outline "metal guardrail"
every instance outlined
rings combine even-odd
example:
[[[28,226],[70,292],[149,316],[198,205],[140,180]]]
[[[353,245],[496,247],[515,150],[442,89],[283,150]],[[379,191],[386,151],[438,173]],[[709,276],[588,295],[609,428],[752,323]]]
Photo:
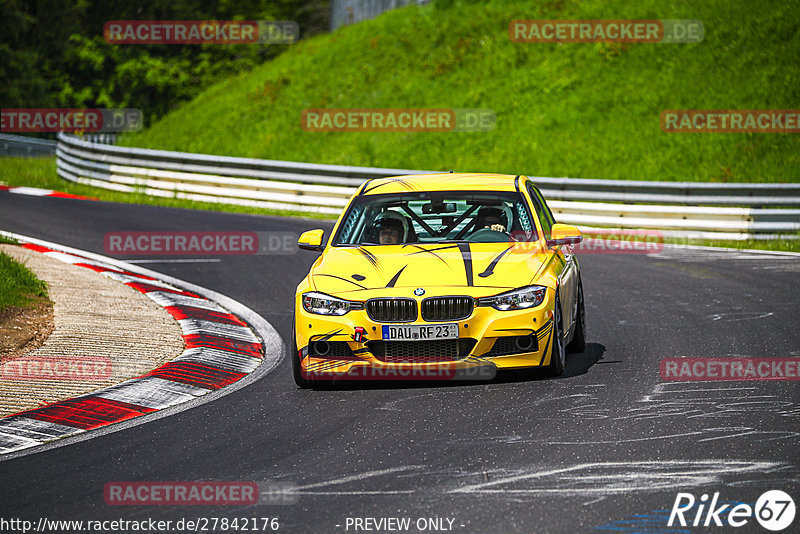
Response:
[[[113,190],[200,201],[331,214],[338,214],[361,183],[370,178],[438,172],[289,162],[133,148],[86,142],[72,135],[58,134],[57,173],[67,180]],[[560,222],[574,224],[584,229],[607,227],[618,228],[657,229],[666,236],[717,239],[769,238],[783,235],[800,236],[800,209],[790,209],[800,205],[800,184],[718,184],[687,182],[659,182],[533,177]]]
[[[426,4],[431,0],[333,0],[331,3],[331,20],[330,27],[331,31],[335,30],[341,26],[352,24],[376,17],[384,12],[411,4]]]
[[[31,137],[7,134],[0,134],[0,156],[19,157],[41,157],[52,156],[56,151],[56,141]]]

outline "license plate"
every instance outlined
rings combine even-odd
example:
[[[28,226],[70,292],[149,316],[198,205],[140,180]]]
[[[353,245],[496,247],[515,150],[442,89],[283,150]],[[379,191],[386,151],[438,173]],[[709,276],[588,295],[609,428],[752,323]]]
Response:
[[[458,339],[458,323],[451,323],[447,324],[417,325],[382,325],[382,339],[386,341],[402,340],[413,341],[452,339]]]

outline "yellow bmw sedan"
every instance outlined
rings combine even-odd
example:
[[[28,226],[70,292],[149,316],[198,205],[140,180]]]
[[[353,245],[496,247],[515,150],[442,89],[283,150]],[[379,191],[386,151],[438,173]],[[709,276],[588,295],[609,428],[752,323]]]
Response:
[[[293,375],[298,387],[312,387],[349,379],[378,379],[403,380],[491,378],[498,369],[542,368],[555,377],[563,373],[567,352],[582,352],[585,347],[585,314],[580,269],[571,247],[583,239],[578,228],[557,223],[540,192],[528,177],[517,175],[448,173],[371,179],[359,187],[328,236],[321,230],[306,231],[298,239],[299,248],[322,252],[296,290],[292,344]]]

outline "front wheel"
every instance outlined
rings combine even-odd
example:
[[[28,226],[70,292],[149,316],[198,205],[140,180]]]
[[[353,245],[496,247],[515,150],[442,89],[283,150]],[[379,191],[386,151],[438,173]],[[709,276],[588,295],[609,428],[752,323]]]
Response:
[[[554,310],[553,328],[551,334],[552,341],[551,346],[551,353],[550,362],[546,369],[548,375],[556,377],[560,376],[564,373],[566,354],[563,336],[560,301],[559,297],[556,295]]]
[[[567,352],[575,353],[579,353],[584,351],[586,347],[585,330],[585,315],[584,298],[582,286],[582,283],[579,279],[578,292],[577,315],[575,322],[575,330],[572,341],[566,346]]]
[[[320,387],[329,386],[332,381],[328,379],[306,378],[301,366],[301,361],[299,351],[296,345],[295,329],[293,321],[292,336],[290,347],[293,349],[291,358],[292,362],[293,377],[297,386],[304,389],[316,387]]]
[[[304,378],[301,366],[300,356],[296,344],[295,330],[293,325],[292,330],[290,347],[293,349],[291,358],[292,360],[292,367],[294,380],[297,386],[301,388],[310,388],[312,385],[310,381]]]

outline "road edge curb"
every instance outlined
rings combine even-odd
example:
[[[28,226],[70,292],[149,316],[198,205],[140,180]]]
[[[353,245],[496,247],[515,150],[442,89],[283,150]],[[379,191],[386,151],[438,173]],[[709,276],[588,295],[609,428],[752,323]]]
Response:
[[[133,274],[154,279],[158,282],[201,297],[216,304],[245,322],[260,345],[262,352],[260,361],[254,369],[237,380],[226,385],[180,402],[121,420],[114,421],[88,429],[77,429],[75,433],[51,439],[0,455],[0,462],[64,446],[125,429],[179,413],[225,396],[251,384],[267,375],[277,367],[285,356],[285,347],[279,335],[272,325],[248,307],[231,298],[209,289],[129,263],[90,252],[15,233],[0,230],[1,235],[66,255],[73,256]],[[70,400],[93,397],[99,394],[136,380],[142,380],[147,374],[108,388],[103,388]],[[10,418],[26,414],[34,409],[22,412],[0,419],[0,423]],[[184,357],[191,348],[187,348],[178,358]],[[190,334],[182,327],[184,338]],[[115,279],[121,283],[125,283],[118,275]],[[144,278],[140,282],[148,282]]]

